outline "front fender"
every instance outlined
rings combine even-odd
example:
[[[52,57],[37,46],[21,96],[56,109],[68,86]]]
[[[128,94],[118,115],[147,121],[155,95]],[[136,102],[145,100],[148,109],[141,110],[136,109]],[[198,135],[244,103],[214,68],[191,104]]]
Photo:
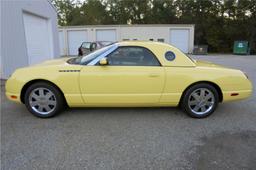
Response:
[[[80,91],[79,79],[80,71],[80,67],[82,66],[64,67],[66,68],[60,67],[55,67],[57,66],[53,67],[35,67],[20,69],[14,72],[14,74],[7,80],[6,85],[6,94],[9,99],[14,101],[21,102],[22,89],[26,87],[27,84],[36,81],[46,81],[50,82],[55,85],[62,91],[64,95],[68,105],[73,106],[73,105],[78,106],[82,104],[83,102]],[[11,96],[15,95],[16,97],[15,99],[11,97]]]

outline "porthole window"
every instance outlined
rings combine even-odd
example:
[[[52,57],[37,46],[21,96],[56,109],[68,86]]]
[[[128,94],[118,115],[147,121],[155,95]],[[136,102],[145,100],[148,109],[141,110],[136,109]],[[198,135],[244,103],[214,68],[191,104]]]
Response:
[[[165,53],[165,57],[167,59],[165,60],[172,61],[175,59],[175,54],[173,52],[169,51]]]

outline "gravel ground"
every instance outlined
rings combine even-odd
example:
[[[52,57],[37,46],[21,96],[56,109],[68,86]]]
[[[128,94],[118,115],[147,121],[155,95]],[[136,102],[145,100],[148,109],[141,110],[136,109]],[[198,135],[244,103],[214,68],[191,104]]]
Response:
[[[99,170],[104,169],[120,169],[124,170],[129,169],[154,169],[158,170],[163,169],[203,169],[230,169],[234,170],[243,169],[256,169],[256,93],[249,99],[244,101],[221,104],[213,115],[205,119],[192,119],[187,116],[177,108],[100,108],[68,109],[58,116],[51,119],[43,119],[37,118],[28,113],[25,106],[10,102],[5,98],[3,82],[2,81],[1,89],[1,168],[4,170],[8,169],[12,170],[49,169],[73,169],[77,170],[82,169],[95,169]],[[235,68],[241,69],[247,73],[255,86],[256,82],[256,56],[210,55],[205,56],[192,56],[193,58],[206,60]]]

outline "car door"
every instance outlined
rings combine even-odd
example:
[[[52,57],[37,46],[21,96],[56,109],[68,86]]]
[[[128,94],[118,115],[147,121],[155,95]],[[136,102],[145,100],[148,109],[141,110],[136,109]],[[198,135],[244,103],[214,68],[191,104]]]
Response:
[[[136,47],[127,46],[125,47],[119,47],[114,51],[107,56],[106,56],[108,64],[103,66],[99,64],[99,62],[94,65],[90,66],[84,66],[80,73],[80,86],[82,95],[85,103],[89,105],[114,105],[112,106],[122,105],[126,106],[131,105],[136,105],[158,103],[164,86],[165,78],[165,73],[164,69],[156,57],[149,49],[142,47]]]

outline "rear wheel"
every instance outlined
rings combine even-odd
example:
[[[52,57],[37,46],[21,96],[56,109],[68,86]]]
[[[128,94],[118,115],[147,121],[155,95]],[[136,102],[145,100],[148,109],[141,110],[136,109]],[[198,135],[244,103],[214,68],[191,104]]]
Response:
[[[190,116],[196,118],[204,118],[208,116],[213,113],[216,109],[219,101],[219,96],[217,91],[212,85],[203,83],[201,84],[197,84],[191,87],[186,91],[182,100],[182,107],[185,112]]]
[[[51,117],[55,115],[61,111],[63,107],[64,103],[64,101],[60,91],[55,87],[47,83],[43,82],[37,82],[39,83],[32,84],[27,90],[25,94],[25,104],[28,110],[34,115],[38,117],[45,118]]]

